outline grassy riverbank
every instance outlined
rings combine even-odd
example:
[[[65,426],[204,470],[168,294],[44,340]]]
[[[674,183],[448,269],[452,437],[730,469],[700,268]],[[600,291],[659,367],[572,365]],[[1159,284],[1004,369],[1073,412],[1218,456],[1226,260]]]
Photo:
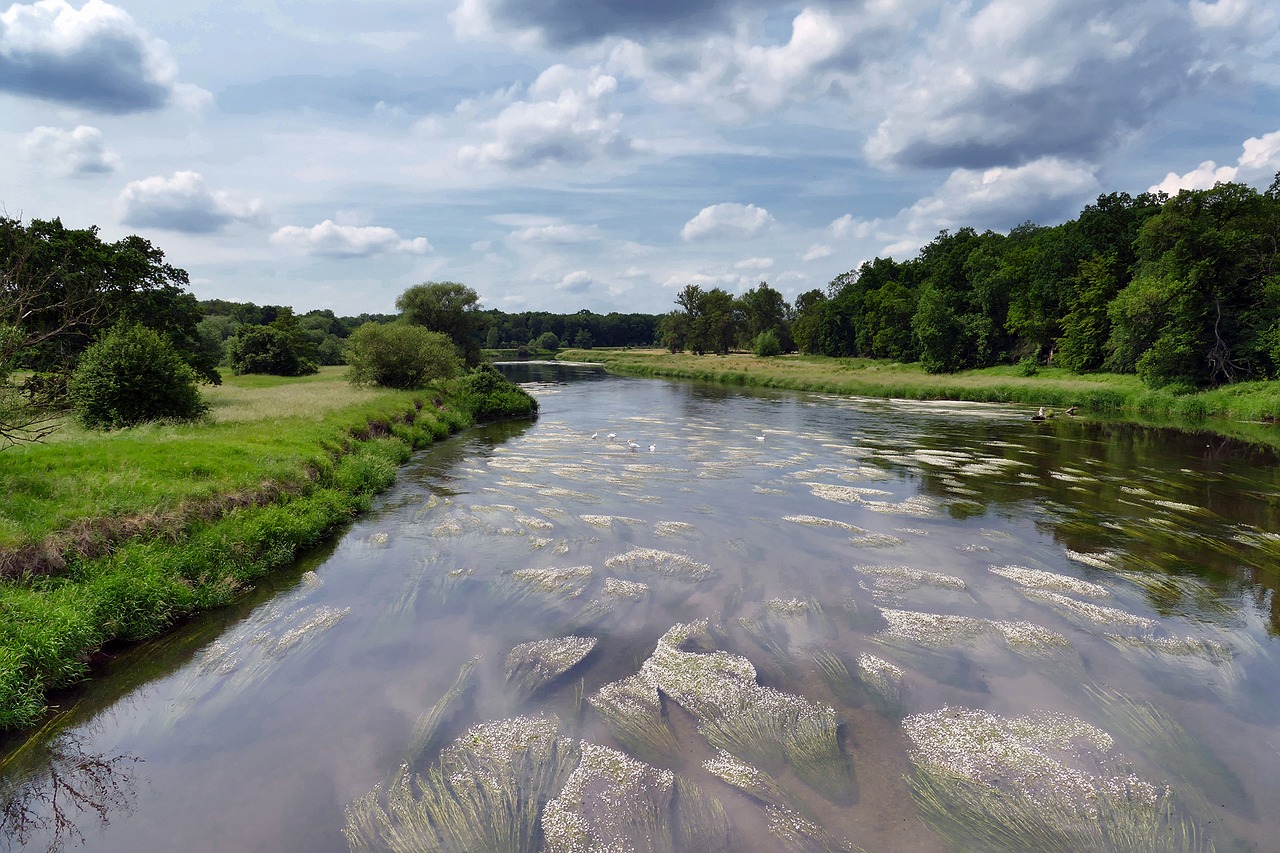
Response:
[[[1060,368],[1041,368],[1033,375],[1024,375],[1020,367],[1005,366],[947,374],[928,374],[917,364],[902,364],[867,359],[796,355],[761,358],[749,354],[711,355],[672,354],[663,349],[566,349],[557,354],[560,360],[596,362],[621,375],[662,377],[803,391],[907,399],[1016,403],[1060,409],[1077,405],[1081,414],[1165,423],[1207,430],[1273,446],[1280,445],[1280,382],[1240,383],[1198,393],[1176,394],[1166,390],[1153,391],[1132,375],[1104,374],[1074,374]]]
[[[191,613],[230,602],[262,574],[287,562],[368,505],[369,496],[388,487],[412,451],[471,423],[467,402],[456,388],[409,392],[352,388],[339,368],[328,368],[316,376],[292,379],[256,376],[227,377],[224,386],[202,389],[212,408],[208,420],[192,424],[151,425],[109,433],[92,433],[68,425],[45,444],[11,447],[0,459],[0,614],[0,729],[30,725],[43,713],[45,690],[75,683],[89,673],[91,656],[109,642],[153,637]]]

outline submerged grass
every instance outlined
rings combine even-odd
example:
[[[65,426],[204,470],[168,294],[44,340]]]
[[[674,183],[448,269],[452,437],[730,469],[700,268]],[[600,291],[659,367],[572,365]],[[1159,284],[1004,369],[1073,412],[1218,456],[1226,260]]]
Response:
[[[331,371],[297,380],[239,376],[208,392],[213,401],[211,418],[204,423],[153,425],[107,433],[88,433],[69,426],[51,443],[6,449],[0,484],[7,498],[0,510],[0,696],[0,729],[31,725],[44,713],[44,691],[73,684],[88,675],[90,656],[108,642],[141,640],[158,634],[195,611],[221,606],[235,599],[265,573],[286,564],[368,506],[371,495],[388,487],[413,450],[471,423],[470,416],[447,387],[419,393],[353,390],[339,374]]]

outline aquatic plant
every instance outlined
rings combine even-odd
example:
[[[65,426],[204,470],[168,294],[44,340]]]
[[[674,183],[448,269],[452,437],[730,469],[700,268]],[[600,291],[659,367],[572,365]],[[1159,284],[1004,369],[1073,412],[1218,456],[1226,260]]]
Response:
[[[905,718],[902,725],[912,745],[913,774],[907,780],[921,817],[959,849],[1077,853],[1083,850],[1132,851],[1208,851],[1213,846],[1175,804],[1170,790],[1139,779],[1113,754],[1114,742],[1108,733],[1068,715],[1041,712],[1019,717],[1001,717],[985,711],[946,707],[940,710]]]
[[[1028,597],[1051,605],[1066,617],[1086,627],[1105,627],[1113,630],[1121,627],[1140,632],[1150,632],[1156,629],[1157,624],[1154,620],[1117,608],[1080,601],[1060,593],[1029,589],[1023,591]]]
[[[558,736],[556,720],[548,717],[519,717],[474,725],[444,751],[437,766],[424,775],[411,773],[407,765],[383,796],[381,785],[347,807],[344,834],[352,851],[387,850],[402,853],[430,850],[467,851],[471,853],[528,853],[540,849],[542,840],[540,818],[544,805],[560,790],[580,759],[578,743]]]
[[[606,684],[588,699],[615,738],[630,751],[643,756],[657,757],[674,753],[677,748],[677,743],[666,720],[658,690],[648,677],[637,674],[624,679]]]
[[[770,832],[781,841],[785,849],[799,853],[866,853],[847,840],[839,839],[795,810],[785,805],[778,804],[767,806],[766,813]]]
[[[1049,592],[1068,593],[1081,596],[1101,598],[1110,596],[1110,591],[1102,585],[1061,574],[1014,565],[1008,566],[990,566],[989,571],[1014,582],[1025,588]]]
[[[714,571],[711,566],[697,561],[685,555],[651,548],[639,548],[610,557],[605,562],[606,566],[613,569],[624,567],[636,571],[651,572],[686,582],[698,582],[710,576]]]
[[[478,655],[463,665],[451,686],[436,703],[420,715],[415,724],[405,751],[404,765],[411,768],[418,766],[424,755],[436,746],[436,740],[443,723],[454,704],[466,694],[473,684],[473,670],[480,659]]]
[[[608,577],[605,581],[602,594],[606,596],[634,600],[639,600],[649,593],[649,586],[645,583],[624,580],[614,577]]]
[[[790,515],[783,516],[783,520],[804,525],[831,527],[848,531],[857,534],[866,534],[866,530],[855,525],[840,521],[809,515]]]
[[[812,658],[817,666],[820,675],[833,696],[839,701],[847,706],[852,706],[858,704],[858,698],[854,689],[854,681],[844,661],[830,651],[824,649],[812,652]]]
[[[786,797],[776,781],[767,773],[721,749],[714,758],[705,760],[702,767],[728,784],[768,804],[776,804],[786,802]]]
[[[527,590],[569,598],[577,597],[584,591],[586,582],[593,574],[592,566],[575,566],[558,568],[533,568],[517,570],[510,574],[510,578],[517,582]]]
[[[658,521],[653,526],[653,531],[656,535],[666,537],[672,537],[686,534],[694,532],[696,529],[695,525],[687,522],[675,521]]]
[[[669,770],[658,769],[613,749],[583,742],[579,765],[568,778],[560,794],[546,805],[541,818],[545,852],[550,853],[588,853],[592,851],[624,850],[639,853],[668,853],[673,850],[672,806],[675,790],[675,775]]]
[[[855,571],[874,578],[875,589],[886,592],[904,592],[924,586],[953,591],[965,591],[968,587],[962,579],[949,575],[918,569],[903,565],[858,565],[853,567]]]
[[[594,638],[568,636],[523,643],[513,648],[506,658],[505,673],[507,682],[515,684],[521,694],[527,696],[555,681],[581,662],[595,647],[598,641]]]
[[[903,704],[902,692],[904,680],[904,673],[902,669],[889,662],[868,653],[861,653],[857,660],[859,678],[876,699],[878,705],[884,710],[897,711],[901,709]]]

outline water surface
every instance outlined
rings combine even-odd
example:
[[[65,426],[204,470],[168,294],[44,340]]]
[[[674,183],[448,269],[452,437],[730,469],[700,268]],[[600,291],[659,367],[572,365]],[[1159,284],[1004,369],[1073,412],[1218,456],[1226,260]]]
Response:
[[[1100,849],[1144,849],[1117,830],[1167,809],[1156,849],[1269,850],[1280,831],[1279,679],[1272,603],[1280,543],[1273,455],[1201,435],[1062,419],[1034,425],[1021,407],[847,399],[609,377],[589,369],[529,368],[521,375],[543,406],[538,421],[473,430],[416,456],[391,491],[329,547],[267,582],[240,604],[121,657],[87,690],[60,698],[68,709],[6,769],[9,836],[38,850],[60,840],[103,851],[151,849],[301,851],[389,849],[388,836],[357,818],[391,811],[386,792],[405,777],[489,772],[494,786],[526,787],[546,850],[590,849],[607,841],[657,849],[926,851],[1000,846],[965,836],[987,818],[945,781],[969,772],[970,792],[992,790],[1055,821],[1106,827]],[[503,737],[558,750],[567,774],[535,792],[518,767],[506,778],[492,764]],[[624,690],[655,691],[658,717],[618,715]],[[569,637],[590,642],[561,663],[537,641]],[[929,811],[931,801],[965,817],[956,828]]]

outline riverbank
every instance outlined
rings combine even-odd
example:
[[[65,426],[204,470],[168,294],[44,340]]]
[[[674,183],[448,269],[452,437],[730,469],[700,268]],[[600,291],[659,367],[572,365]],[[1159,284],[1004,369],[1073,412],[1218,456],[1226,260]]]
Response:
[[[108,433],[91,433],[68,424],[45,444],[18,446],[3,452],[0,488],[7,497],[0,512],[0,716],[0,730],[31,725],[45,712],[44,692],[82,680],[90,672],[93,655],[113,641],[137,641],[160,634],[190,614],[230,603],[264,573],[285,564],[368,506],[370,496],[388,487],[412,451],[471,424],[470,401],[454,384],[416,392],[353,388],[344,378],[345,368],[327,368],[314,377],[227,376],[223,386],[201,389],[212,408],[208,419],[199,423],[154,425]]]
[[[1208,431],[1280,448],[1280,382],[1243,382],[1203,392],[1182,394],[1148,388],[1136,376],[1115,374],[1075,374],[1060,368],[1039,368],[1031,376],[1015,365],[945,374],[928,374],[918,365],[857,358],[834,358],[796,354],[764,358],[744,353],[700,356],[657,349],[564,349],[557,355],[560,360],[594,362],[619,375],[673,378],[778,389],[905,399],[1014,403],[1060,410],[1075,406],[1080,414]]]

